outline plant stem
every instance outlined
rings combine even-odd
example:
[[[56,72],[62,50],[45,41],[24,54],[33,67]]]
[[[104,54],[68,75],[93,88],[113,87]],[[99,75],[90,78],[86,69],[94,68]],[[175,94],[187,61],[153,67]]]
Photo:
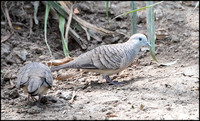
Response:
[[[137,33],[137,12],[133,12],[132,14],[131,25],[131,34],[133,34]],[[136,5],[134,1],[131,1],[131,10],[136,10],[137,9]]]

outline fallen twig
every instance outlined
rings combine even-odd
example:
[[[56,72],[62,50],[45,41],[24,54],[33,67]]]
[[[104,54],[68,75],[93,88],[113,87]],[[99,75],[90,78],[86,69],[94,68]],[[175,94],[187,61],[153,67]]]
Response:
[[[70,27],[71,22],[73,13],[73,6],[71,6],[71,12],[69,16],[68,21],[66,25],[65,38],[66,44],[67,42],[67,48],[68,46],[68,40],[69,42],[68,38],[68,34]]]
[[[11,21],[7,7],[7,2],[6,0],[4,4],[6,16],[8,21],[8,23],[10,27],[12,32],[14,32],[14,31]]]
[[[62,73],[58,75],[56,76],[57,77],[53,76],[53,79],[58,80],[65,80],[72,77],[76,75],[77,74],[70,74],[66,73],[68,74],[64,73]]]
[[[88,32],[87,28],[82,26],[82,27],[85,31],[87,36],[87,40],[91,41],[90,40],[90,34]]]
[[[65,3],[68,7],[69,8],[71,8],[72,4],[70,1],[64,1]]]
[[[70,28],[69,31],[69,32],[71,35],[81,47],[81,48],[85,50],[86,48],[87,50],[87,41],[86,41],[79,36],[75,31]]]
[[[18,22],[12,22],[12,25],[15,25],[13,26],[18,25],[23,26],[27,28],[28,28],[25,24]],[[1,25],[6,25],[6,22],[2,21],[4,22],[1,22]]]
[[[9,39],[11,35],[10,32],[8,35],[1,37],[1,43],[2,43]]]
[[[69,57],[64,57],[66,58],[55,60],[51,60],[48,62],[47,63],[48,66],[53,66],[51,65],[56,66],[61,65],[65,63],[67,63],[73,60],[75,58]]]
[[[85,40],[83,39],[72,29],[71,28],[70,26],[69,28],[69,33],[81,47],[83,49],[87,49],[87,41],[83,41]],[[60,9],[56,8],[55,7],[56,10],[67,19],[69,17],[65,16],[67,15],[62,12],[63,11],[58,11]],[[48,3],[46,2],[41,2],[46,5]],[[55,19],[59,21],[58,17],[55,17]],[[73,22],[73,18],[71,24],[75,25]],[[56,11],[52,11],[52,13],[56,13]],[[52,2],[49,3],[54,4]],[[53,7],[52,10],[54,10]],[[80,24],[79,26],[81,27]]]
[[[73,15],[73,19],[79,23],[81,25],[87,28],[97,31],[107,34],[114,34],[115,32],[104,29],[105,28],[98,27],[83,20],[76,15]],[[68,14],[69,15],[70,14],[70,10],[63,1],[59,1],[59,2],[63,8]]]
[[[33,32],[32,30],[33,24],[32,16],[30,15],[29,14],[30,22],[29,35],[30,37]]]
[[[31,2],[34,6],[34,18],[35,24],[38,24],[37,14],[38,10],[39,2],[41,1],[34,1],[36,2]]]
[[[69,103],[73,103],[73,101],[74,101],[77,94],[80,89],[79,89],[75,91],[73,91],[73,92],[71,100],[69,100]]]

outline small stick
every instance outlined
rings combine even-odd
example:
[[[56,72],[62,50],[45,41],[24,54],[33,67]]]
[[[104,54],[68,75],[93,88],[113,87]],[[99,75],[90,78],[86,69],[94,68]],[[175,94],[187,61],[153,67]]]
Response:
[[[69,31],[72,18],[73,12],[73,6],[71,6],[71,11],[69,17],[68,16],[68,21],[66,25],[66,29],[65,36],[65,40],[67,44],[68,47],[68,40],[69,42],[68,37],[68,35]]]
[[[14,31],[11,21],[7,7],[7,2],[6,0],[4,4],[5,8],[5,12],[7,17],[8,23],[13,33]]]

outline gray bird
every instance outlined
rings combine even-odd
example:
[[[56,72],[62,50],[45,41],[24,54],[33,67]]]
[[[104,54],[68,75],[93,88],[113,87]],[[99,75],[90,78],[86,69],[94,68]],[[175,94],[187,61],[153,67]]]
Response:
[[[39,96],[38,102],[39,100],[39,103],[42,96],[42,95],[46,94],[48,90],[49,89],[51,88],[53,83],[53,78],[50,69],[45,65],[40,63],[34,62],[30,62],[32,63],[27,64],[19,70],[17,77],[17,84],[16,86],[19,90],[19,88],[23,88],[24,92],[28,93],[28,101],[30,97],[31,96],[33,100],[35,100],[37,99],[32,96]]]
[[[72,68],[83,69],[87,71],[97,72],[98,73],[102,74],[105,79],[112,84],[117,85],[121,83],[113,81],[109,78],[109,75],[117,73],[123,70],[128,67],[132,63],[134,58],[135,58],[139,51],[141,47],[147,45],[145,46],[151,47],[151,46],[147,41],[146,35],[138,33],[131,36],[129,40],[127,42],[115,44],[105,45],[100,46],[89,51],[79,56],[73,60],[69,62],[62,65],[56,66],[51,68],[51,71],[55,71],[66,68]]]

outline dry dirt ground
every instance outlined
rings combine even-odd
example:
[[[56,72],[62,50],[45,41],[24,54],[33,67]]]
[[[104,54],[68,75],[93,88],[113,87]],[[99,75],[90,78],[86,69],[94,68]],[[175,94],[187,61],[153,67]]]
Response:
[[[125,83],[119,86],[110,85],[103,80],[100,74],[85,72],[75,69],[61,70],[52,74],[57,75],[63,73],[74,76],[69,77],[64,80],[54,80],[53,87],[46,96],[47,102],[40,106],[33,102],[27,102],[27,95],[21,90],[15,88],[17,72],[23,66],[31,61],[46,62],[50,60],[49,52],[45,44],[44,37],[44,16],[45,6],[40,3],[38,15],[39,24],[37,26],[33,20],[32,34],[30,34],[30,16],[33,16],[33,6],[28,2],[8,2],[9,13],[15,29],[15,33],[10,36],[7,40],[1,43],[1,119],[94,119],[185,119],[199,119],[199,8],[193,10],[196,4],[196,1],[180,2],[181,1],[173,2],[168,1],[156,6],[155,9],[155,26],[157,38],[155,44],[156,56],[159,61],[163,63],[169,62],[177,60],[177,63],[170,66],[159,66],[151,57],[149,51],[145,48],[141,49],[139,54],[134,61],[132,65],[120,73],[111,76],[112,79]],[[113,21],[110,28],[107,25],[106,14],[105,10],[106,2],[77,2],[80,13],[78,16],[94,25],[115,31],[120,31],[130,35],[130,15],[124,16]],[[127,40],[127,38],[112,36],[98,36],[102,38],[100,42],[92,38],[88,43],[88,48],[82,51],[80,47],[72,38],[69,43],[70,56],[75,57],[100,45],[122,42]],[[51,13],[48,22],[48,42],[56,59],[64,58],[57,21],[51,18]],[[122,13],[130,10],[130,2],[119,2],[112,1],[109,9],[109,13],[111,18]],[[146,33],[146,10],[138,12],[138,32]],[[8,36],[10,32],[8,24],[2,24],[6,21],[2,14],[1,19],[1,38]],[[139,8],[145,6],[145,2],[136,2]],[[86,37],[84,32],[82,37]]]

